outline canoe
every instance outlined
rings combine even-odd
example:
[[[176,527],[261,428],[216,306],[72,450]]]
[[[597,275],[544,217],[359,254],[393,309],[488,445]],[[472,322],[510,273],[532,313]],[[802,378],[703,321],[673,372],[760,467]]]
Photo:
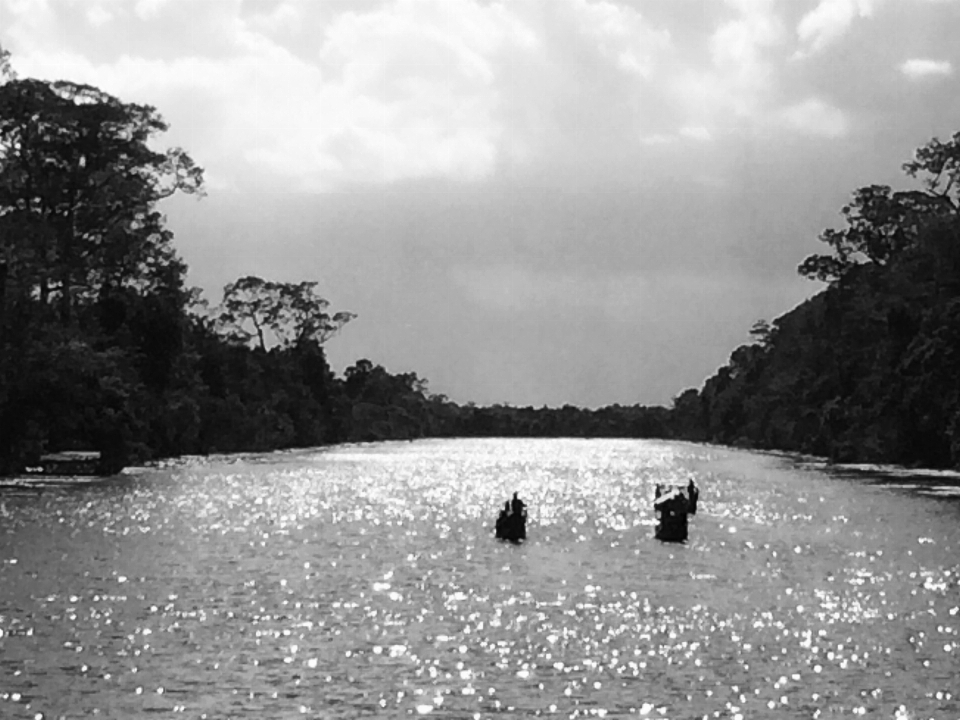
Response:
[[[685,542],[688,537],[688,516],[690,507],[687,497],[674,488],[655,500],[654,507],[657,518],[657,524],[655,530],[655,537],[661,541],[670,542]]]
[[[63,451],[44,455],[39,458],[38,462],[25,468],[25,474],[43,476],[94,476],[103,475],[101,453],[97,451]]]
[[[655,533],[655,538],[665,542],[685,542],[688,538],[688,527],[686,515],[679,517],[673,517],[659,520],[656,526]]]
[[[514,543],[518,543],[526,539],[526,521],[527,517],[525,509],[521,514],[507,514],[502,511],[496,522],[495,533],[497,539],[505,540]]]

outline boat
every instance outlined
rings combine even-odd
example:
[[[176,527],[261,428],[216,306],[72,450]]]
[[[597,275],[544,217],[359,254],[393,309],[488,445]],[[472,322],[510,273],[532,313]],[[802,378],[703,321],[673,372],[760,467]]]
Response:
[[[654,508],[657,518],[655,537],[661,541],[670,542],[685,542],[688,537],[688,517],[690,506],[686,496],[679,489],[672,489],[657,497],[654,503]]]
[[[103,464],[100,451],[61,451],[40,456],[37,462],[27,466],[25,470],[25,475],[50,476],[96,476],[106,474],[103,470]]]
[[[495,531],[496,538],[514,543],[518,543],[526,539],[526,525],[527,515],[525,507],[520,513],[512,513],[502,510],[497,520]]]

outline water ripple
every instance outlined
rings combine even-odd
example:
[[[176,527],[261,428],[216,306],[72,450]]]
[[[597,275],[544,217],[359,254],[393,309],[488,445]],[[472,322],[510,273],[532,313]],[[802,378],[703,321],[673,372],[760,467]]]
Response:
[[[954,677],[960,655],[960,621],[957,506],[949,493],[907,497],[897,488],[835,478],[781,458],[682,444],[627,441],[477,440],[398,443],[184,462],[105,484],[57,485],[39,493],[5,492],[0,533],[0,716],[5,718],[136,717],[155,712],[196,718],[414,716],[445,718],[511,716],[692,718],[813,717],[956,718],[960,713]],[[693,476],[703,491],[686,545],[664,545],[652,540],[651,500],[656,483],[684,484]],[[530,506],[527,544],[498,544],[491,535],[496,509],[516,490]]]

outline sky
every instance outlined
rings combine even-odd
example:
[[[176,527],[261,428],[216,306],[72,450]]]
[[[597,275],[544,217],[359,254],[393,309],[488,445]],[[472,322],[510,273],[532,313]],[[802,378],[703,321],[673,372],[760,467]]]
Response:
[[[840,225],[839,211],[856,188],[873,183],[909,186],[901,168],[919,145],[960,130],[960,0],[0,0],[0,41],[20,76],[86,82],[127,101],[154,105],[171,126],[159,142],[183,147],[206,170],[207,196],[166,200],[163,209],[194,284],[216,305],[227,282],[249,274],[280,281],[316,280],[332,310],[358,314],[326,347],[336,373],[364,357],[394,373],[415,371],[436,392],[461,403],[598,407],[610,404],[668,404],[687,387],[699,387],[748,337],[754,321],[778,317],[823,288],[795,272],[804,257],[824,250],[818,233]]]

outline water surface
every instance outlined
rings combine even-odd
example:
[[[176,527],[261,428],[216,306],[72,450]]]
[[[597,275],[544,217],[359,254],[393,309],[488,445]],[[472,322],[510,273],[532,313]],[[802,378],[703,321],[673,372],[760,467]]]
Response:
[[[0,718],[126,718],[168,716],[196,718],[514,717],[785,718],[960,718],[960,509],[950,476],[893,478],[870,467],[841,472],[780,457],[678,443],[605,440],[459,440],[389,443],[186,463],[92,484],[51,484],[41,491],[11,482],[0,488]],[[685,483],[692,476],[701,487],[700,509],[684,546],[654,541],[651,502],[655,483]],[[529,505],[528,542],[518,547],[492,538],[496,510],[516,489]]]

